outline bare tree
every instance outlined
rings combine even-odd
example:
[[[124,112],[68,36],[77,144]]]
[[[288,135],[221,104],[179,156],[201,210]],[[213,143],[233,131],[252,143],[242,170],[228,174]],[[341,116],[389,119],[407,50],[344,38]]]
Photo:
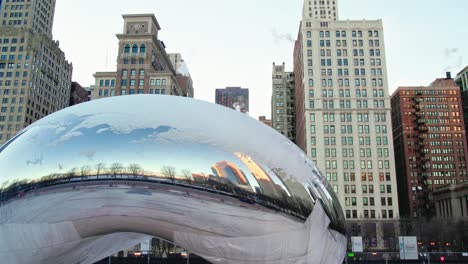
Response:
[[[97,178],[99,178],[100,174],[106,170],[106,165],[103,163],[99,163],[95,165]]]
[[[77,170],[77,168],[75,167],[73,168],[71,168],[66,174],[67,177],[71,178],[75,176],[76,176]]]
[[[112,163],[110,167],[110,173],[113,174],[114,178],[117,174],[121,174],[123,172],[124,168],[124,166],[120,163]]]
[[[184,169],[183,171],[182,169],[182,174],[186,179],[189,184],[191,184],[192,180],[192,174],[190,170],[186,169]]]
[[[143,169],[140,165],[136,164],[130,164],[128,168],[128,170],[132,173],[135,178],[140,174],[143,173]]]
[[[167,177],[173,182],[175,181],[175,177],[176,173],[175,167],[169,166],[163,166],[161,170],[162,174]]]
[[[82,166],[80,170],[81,174],[81,178],[82,177],[89,175],[91,170],[90,166],[86,165]]]

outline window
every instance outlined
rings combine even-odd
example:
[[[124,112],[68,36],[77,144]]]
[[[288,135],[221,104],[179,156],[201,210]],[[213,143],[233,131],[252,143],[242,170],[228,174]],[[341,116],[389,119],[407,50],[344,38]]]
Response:
[[[142,44],[140,47],[140,53],[145,53],[146,52],[146,48],[145,44]]]
[[[124,48],[124,53],[130,53],[130,45],[128,44],[126,44]]]
[[[138,53],[138,45],[136,44],[135,43],[132,47],[132,53]]]

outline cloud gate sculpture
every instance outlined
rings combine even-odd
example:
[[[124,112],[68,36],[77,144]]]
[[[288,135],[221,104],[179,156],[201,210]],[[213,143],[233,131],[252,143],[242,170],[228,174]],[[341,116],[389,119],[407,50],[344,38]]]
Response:
[[[97,100],[65,109],[48,116],[26,128],[0,148],[0,259],[5,263],[92,263],[151,237],[156,237],[172,242],[201,256],[213,263],[341,263],[345,253],[344,217],[335,195],[314,164],[296,146],[274,130],[245,115],[224,107],[197,100],[172,96],[146,95],[134,95]]]

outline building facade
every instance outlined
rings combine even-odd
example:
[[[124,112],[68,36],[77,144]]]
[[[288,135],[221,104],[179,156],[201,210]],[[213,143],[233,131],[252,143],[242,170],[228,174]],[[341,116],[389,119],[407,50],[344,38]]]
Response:
[[[434,198],[435,210],[437,218],[449,220],[454,221],[468,221],[468,182],[465,182],[454,185],[449,185],[438,188],[434,190],[433,194]]]
[[[133,15],[123,15],[124,23],[123,34],[116,34],[119,41],[119,46],[116,71],[110,72],[98,72],[94,74],[95,80],[95,84],[92,88],[92,100],[105,97],[121,95],[142,94],[159,94],[183,96],[189,93],[184,93],[179,84],[176,77],[177,75],[175,69],[169,59],[164,43],[158,39],[158,33],[161,29],[160,25],[153,14],[137,14]]]
[[[465,67],[465,68],[458,73],[455,79],[456,84],[461,88],[462,92],[464,92],[468,90],[468,66]]]
[[[193,98],[194,96],[194,92],[193,81],[189,72],[188,67],[185,61],[182,57],[180,53],[169,53],[168,56],[170,61],[174,68],[176,72],[176,78],[180,87],[181,87],[183,94],[183,96]]]
[[[216,103],[233,109],[239,111],[243,113],[249,113],[249,92],[248,88],[234,87],[227,87],[223,88],[216,89],[215,98]]]
[[[460,87],[461,91],[462,102],[463,112],[465,127],[465,131],[468,131],[468,66],[458,73],[455,80],[456,84]],[[467,136],[467,141],[468,139],[468,134]]]
[[[360,21],[338,20],[338,1],[311,1],[305,0],[303,10],[303,15],[295,45],[294,60],[296,107],[296,142],[323,171],[325,176],[338,196],[348,223],[355,230],[361,230],[357,233],[363,236],[365,248],[382,248],[394,245],[396,224],[400,216],[397,199],[397,191],[391,123],[391,113],[387,74],[383,26],[381,20],[364,20]]]
[[[276,65],[273,62],[272,81],[272,98],[271,107],[273,128],[294,142],[296,130],[295,125],[295,97],[294,76],[294,72],[285,72],[285,64],[280,65]]]
[[[392,96],[392,117],[397,175],[398,179],[398,189],[400,209],[402,216],[413,218],[417,217],[420,209],[422,214],[428,218],[435,216],[435,205],[432,198],[434,189],[449,184],[457,184],[468,180],[467,167],[468,160],[466,155],[467,151],[465,126],[463,116],[461,94],[460,88],[455,83],[449,76],[445,79],[438,79],[427,87],[399,87]]]
[[[70,99],[69,106],[71,106],[89,101],[89,96],[88,91],[87,89],[82,87],[79,83],[75,82],[72,82],[70,94]]]
[[[67,61],[63,52],[60,48],[58,41],[52,40],[52,28],[55,9],[55,0],[37,0],[24,2],[16,1],[2,1],[0,12],[0,45],[1,49],[0,66],[0,144],[4,143],[24,127],[45,116],[68,106],[69,102],[72,72],[72,64]]]
[[[267,119],[267,117],[265,116],[259,116],[259,121],[270,127],[272,127],[273,126],[272,121],[271,119]]]

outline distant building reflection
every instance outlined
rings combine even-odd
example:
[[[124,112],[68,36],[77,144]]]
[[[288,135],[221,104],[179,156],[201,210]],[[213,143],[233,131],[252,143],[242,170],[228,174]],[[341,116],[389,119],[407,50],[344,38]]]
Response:
[[[238,168],[238,166],[233,163],[226,161],[220,161],[211,167],[213,174],[218,177],[227,179],[232,183],[236,185],[247,186],[249,186],[249,182],[243,171]]]
[[[239,152],[234,154],[247,166],[249,170],[256,180],[259,186],[260,187],[256,187],[256,192],[268,196],[277,198],[284,197],[285,193],[287,197],[287,195],[284,189],[280,185],[276,184],[267,172],[256,162],[249,156]]]

